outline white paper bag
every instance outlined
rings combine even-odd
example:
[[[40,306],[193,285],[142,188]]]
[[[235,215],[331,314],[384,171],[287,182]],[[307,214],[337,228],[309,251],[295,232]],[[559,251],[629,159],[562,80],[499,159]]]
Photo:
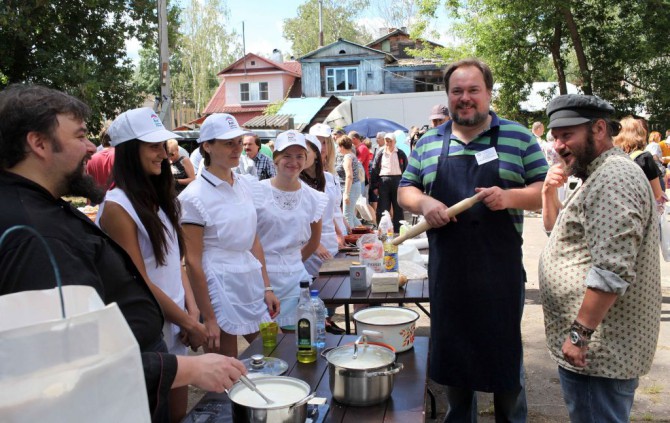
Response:
[[[151,422],[139,347],[128,325],[116,304],[105,306],[95,290],[91,287],[70,285],[63,287],[66,318],[62,319],[58,289],[21,292],[0,297],[0,401],[0,414],[2,422],[73,422],[94,421],[100,423]]]

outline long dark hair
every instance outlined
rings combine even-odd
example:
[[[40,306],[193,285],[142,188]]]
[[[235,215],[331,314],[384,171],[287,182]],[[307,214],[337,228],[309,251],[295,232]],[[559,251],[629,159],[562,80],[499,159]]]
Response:
[[[115,147],[115,157],[113,169],[114,184],[126,194],[145,228],[149,236],[157,263],[164,266],[167,253],[167,229],[162,223],[158,214],[158,207],[162,208],[175,230],[181,256],[184,251],[184,243],[182,230],[179,223],[180,207],[174,186],[174,181],[169,162],[167,158],[161,162],[161,175],[148,175],[143,171],[139,150],[141,141],[135,139],[121,144]]]
[[[324,173],[322,160],[320,152],[316,146],[312,142],[306,141],[307,147],[312,149],[315,154],[314,164],[315,168],[315,177],[313,178],[304,170],[301,172],[300,177],[303,181],[313,188],[319,191],[324,192],[326,183]]]

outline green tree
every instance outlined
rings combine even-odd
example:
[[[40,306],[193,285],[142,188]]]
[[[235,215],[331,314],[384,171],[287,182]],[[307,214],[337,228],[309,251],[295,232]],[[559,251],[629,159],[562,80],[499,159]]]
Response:
[[[374,36],[363,26],[356,23],[355,19],[369,4],[369,0],[323,0],[322,11],[322,18],[324,38],[324,46],[336,41],[340,38],[361,44],[365,44],[373,40]],[[318,48],[319,44],[319,0],[308,0],[299,7],[297,17],[284,20],[283,31],[284,38],[288,39],[292,44],[293,54],[298,58]]]
[[[242,49],[236,31],[228,29],[229,13],[225,1],[217,0],[190,0],[182,11],[180,29],[180,34],[174,54],[179,57],[179,63],[173,67],[172,80],[173,98],[179,99],[192,105],[198,114],[202,112],[212,96],[218,84],[217,73],[242,56]]]
[[[503,83],[495,104],[501,112],[514,119],[519,116],[518,104],[526,97],[531,83],[540,79],[547,73],[543,62],[550,56],[561,93],[566,93],[566,81],[575,82],[585,94],[596,94],[612,102],[622,115],[644,109],[656,116],[667,116],[670,109],[670,93],[662,87],[670,81],[670,58],[667,47],[670,42],[670,4],[665,0],[650,0],[642,2],[635,0],[545,0],[533,2],[517,2],[502,0],[419,0],[420,10],[425,21],[434,17],[436,8],[444,5],[459,22],[453,29],[472,50],[473,55],[482,58],[492,67],[497,81]]]
[[[154,32],[156,27],[155,1],[145,0],[135,0],[131,3],[126,0],[115,0],[104,2],[89,0],[65,0],[60,2],[5,0],[0,6],[0,73],[0,88],[12,83],[38,83],[67,92],[81,99],[91,106],[94,114],[88,125],[93,132],[100,127],[103,117],[113,117],[119,110],[136,106],[140,100],[137,89],[132,83],[133,68],[125,52],[125,40],[134,36],[145,42]]]

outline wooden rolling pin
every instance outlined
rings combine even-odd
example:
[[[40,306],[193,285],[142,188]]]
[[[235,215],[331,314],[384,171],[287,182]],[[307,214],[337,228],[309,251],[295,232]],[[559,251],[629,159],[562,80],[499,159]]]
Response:
[[[410,239],[432,228],[426,220],[422,220],[422,221],[410,228],[403,234],[392,240],[392,244],[398,245],[408,239]],[[472,207],[472,206],[480,201],[479,194],[465,199],[453,205],[447,209],[447,215],[451,218]]]

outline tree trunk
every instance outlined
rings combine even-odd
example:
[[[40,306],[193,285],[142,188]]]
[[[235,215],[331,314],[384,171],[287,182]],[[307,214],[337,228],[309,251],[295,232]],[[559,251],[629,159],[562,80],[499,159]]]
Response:
[[[588,66],[586,55],[585,55],[580,35],[573,15],[571,11],[568,7],[561,7],[560,10],[564,17],[574,45],[579,67],[583,80],[582,90],[585,95],[593,95],[591,75]]]
[[[551,52],[553,63],[557,74],[559,90],[560,95],[564,95],[567,94],[567,85],[564,67],[561,57],[561,51],[562,23],[558,20],[554,28],[554,33],[549,48]]]

